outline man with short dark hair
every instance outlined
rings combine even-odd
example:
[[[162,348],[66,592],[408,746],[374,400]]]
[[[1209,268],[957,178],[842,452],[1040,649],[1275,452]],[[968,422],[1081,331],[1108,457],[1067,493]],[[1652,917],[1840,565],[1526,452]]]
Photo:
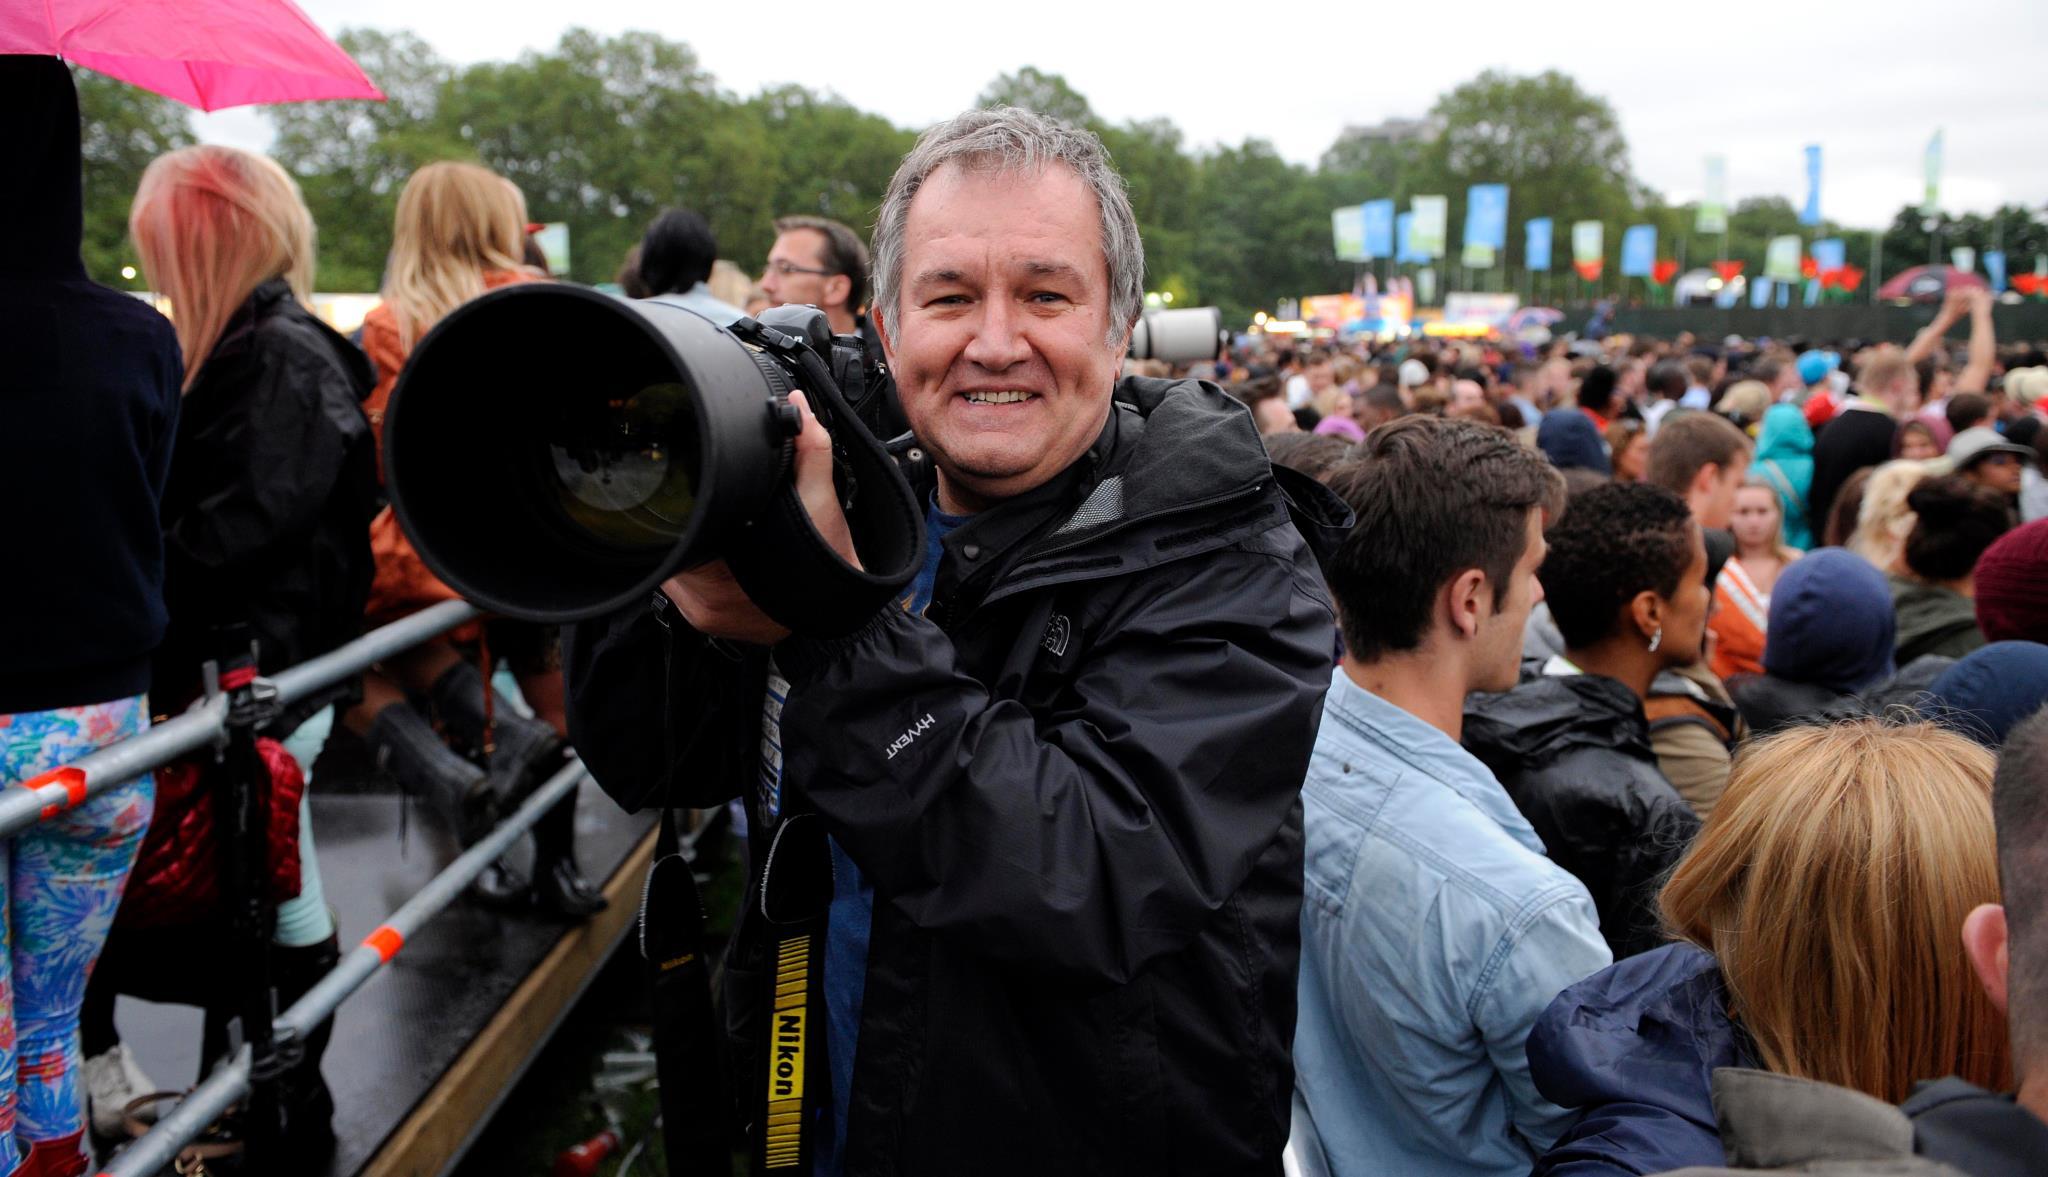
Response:
[[[1306,1171],[1342,1176],[1375,1174],[1521,1176],[1573,1118],[1535,1092],[1523,1044],[1536,1018],[1560,989],[1611,963],[1592,900],[1579,880],[1548,859],[1542,842],[1490,771],[1459,745],[1467,692],[1507,689],[1517,683],[1522,627],[1543,592],[1535,574],[1544,554],[1543,523],[1563,506],[1562,479],[1544,460],[1501,429],[1466,421],[1411,416],[1374,430],[1341,483],[1358,523],[1324,565],[1347,647],[1334,676],[1304,793],[1307,848],[1293,1143]]]
[[[1685,500],[1702,528],[1725,529],[1731,520],[1735,496],[1747,472],[1753,447],[1745,434],[1731,422],[1713,413],[1687,411],[1668,419],[1652,440],[1645,470],[1645,481],[1671,491]]]
[[[1916,1151],[1975,1174],[2035,1172],[2048,1154],[2048,710],[2014,728],[2003,749],[1994,783],[1993,806],[1999,853],[2002,905],[1984,905],[1969,913],[1962,930],[1964,946],[1993,1003],[2008,1015],[2017,1095],[1996,1097],[1951,1079],[1919,1092],[1903,1109],[1915,1118]]]
[[[1691,378],[1683,364],[1675,360],[1661,360],[1652,365],[1644,379],[1645,389],[1650,401],[1642,411],[1647,427],[1654,436],[1666,415],[1679,407],[1680,400],[1687,390]]]
[[[760,284],[773,305],[808,304],[824,310],[836,334],[854,334],[868,288],[869,250],[853,230],[840,222],[817,216],[787,216],[774,221],[778,235],[769,254]]]

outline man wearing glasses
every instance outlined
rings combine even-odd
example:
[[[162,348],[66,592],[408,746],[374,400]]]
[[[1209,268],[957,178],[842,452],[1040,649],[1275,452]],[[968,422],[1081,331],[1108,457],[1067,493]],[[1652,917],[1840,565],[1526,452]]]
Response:
[[[774,221],[778,235],[769,254],[760,285],[774,305],[810,304],[825,312],[835,334],[851,334],[863,328],[861,311],[867,290],[869,258],[867,247],[851,228],[834,220],[812,216],[789,216]]]

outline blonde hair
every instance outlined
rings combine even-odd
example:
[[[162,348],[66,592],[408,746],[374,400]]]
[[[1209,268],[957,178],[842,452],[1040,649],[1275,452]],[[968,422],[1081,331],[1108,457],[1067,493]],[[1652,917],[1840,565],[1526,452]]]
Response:
[[[514,184],[481,165],[444,161],[424,166],[408,180],[398,198],[391,254],[381,297],[390,306],[402,349],[409,352],[416,340],[453,309],[484,292],[486,272],[519,270],[523,263],[526,216],[525,199]]]
[[[1888,573],[1899,571],[1905,543],[1918,519],[1907,502],[1908,494],[1932,472],[1927,465],[1915,460],[1898,459],[1874,468],[1866,483],[1858,510],[1856,527],[1845,543],[1847,548],[1868,560],[1881,571]]]
[[[1902,1101],[1916,1081],[1956,1074],[1987,1088],[2005,1089],[2011,1061],[2004,1020],[1982,991],[1961,946],[1961,921],[1976,905],[2000,901],[1991,803],[1992,755],[1980,745],[1933,724],[1860,719],[1829,726],[1800,727],[1754,742],[1737,756],[1723,797],[1661,893],[1662,912],[1669,931],[1715,955],[1729,994],[1730,1011],[1752,1037],[1768,1070],[1851,1087],[1888,1102]]]
[[[227,146],[201,145],[176,150],[153,160],[144,172],[131,208],[129,230],[150,285],[169,300],[185,366],[183,389],[188,392],[229,322],[259,284],[282,275],[302,303],[310,291],[315,266],[314,225],[295,181],[282,167],[264,156]]]

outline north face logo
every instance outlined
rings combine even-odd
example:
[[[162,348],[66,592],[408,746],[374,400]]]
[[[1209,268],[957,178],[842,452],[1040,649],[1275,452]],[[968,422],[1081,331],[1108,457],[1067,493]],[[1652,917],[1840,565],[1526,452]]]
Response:
[[[1053,614],[1041,642],[1042,648],[1056,657],[1063,656],[1067,649],[1071,638],[1071,622],[1065,615]]]

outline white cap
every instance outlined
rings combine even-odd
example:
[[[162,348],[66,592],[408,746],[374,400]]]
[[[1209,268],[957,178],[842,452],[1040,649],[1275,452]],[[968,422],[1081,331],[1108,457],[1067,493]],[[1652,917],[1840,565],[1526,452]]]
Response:
[[[1411,358],[1403,361],[1398,370],[1399,385],[1403,388],[1419,386],[1427,382],[1429,377],[1428,368],[1418,359]]]

